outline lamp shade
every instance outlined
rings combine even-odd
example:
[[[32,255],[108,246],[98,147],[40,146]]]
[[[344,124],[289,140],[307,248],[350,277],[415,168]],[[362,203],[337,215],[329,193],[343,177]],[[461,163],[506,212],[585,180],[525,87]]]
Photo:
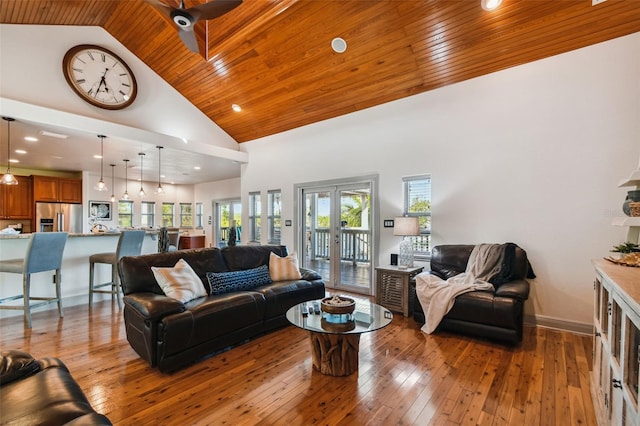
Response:
[[[393,235],[398,236],[416,236],[420,235],[419,223],[419,219],[416,217],[396,217],[394,221]]]

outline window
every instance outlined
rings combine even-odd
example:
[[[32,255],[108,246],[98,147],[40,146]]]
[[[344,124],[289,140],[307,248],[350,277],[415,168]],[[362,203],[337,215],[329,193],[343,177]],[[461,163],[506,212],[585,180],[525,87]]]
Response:
[[[253,192],[249,194],[249,241],[256,242],[260,242],[261,218],[261,207],[260,192]]]
[[[196,203],[195,206],[195,225],[198,229],[203,227],[203,203]]]
[[[193,207],[191,203],[179,203],[180,213],[180,227],[193,227]]]
[[[420,236],[411,237],[413,244],[415,257],[420,260],[425,260],[429,258],[431,246],[431,175],[422,175],[403,178],[404,194],[404,206],[403,211],[404,215],[418,217],[420,225]]]
[[[133,225],[133,201],[118,201],[118,223],[119,227],[124,228],[131,228]]]
[[[162,203],[162,226],[167,227],[174,227],[174,204],[172,203]]]
[[[154,227],[155,207],[155,202],[147,202],[143,201],[141,207],[141,225],[144,227]]]
[[[281,190],[272,190],[268,192],[268,244],[280,244],[281,224]]]

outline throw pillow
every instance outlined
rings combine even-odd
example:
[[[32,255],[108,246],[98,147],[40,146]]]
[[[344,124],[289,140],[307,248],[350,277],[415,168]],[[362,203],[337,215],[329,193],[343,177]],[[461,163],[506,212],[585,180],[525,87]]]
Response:
[[[227,293],[235,291],[249,290],[256,287],[272,283],[267,264],[256,268],[246,270],[218,273],[212,272],[208,272],[206,276],[210,286],[210,294],[213,295]]]
[[[272,252],[270,253],[269,270],[272,281],[297,280],[302,278],[298,264],[297,256],[295,252],[285,257],[281,257]]]
[[[153,273],[156,280],[166,296],[173,298],[185,303],[197,298],[207,296],[206,291],[199,277],[184,259],[180,259],[173,268],[169,267],[151,267]]]

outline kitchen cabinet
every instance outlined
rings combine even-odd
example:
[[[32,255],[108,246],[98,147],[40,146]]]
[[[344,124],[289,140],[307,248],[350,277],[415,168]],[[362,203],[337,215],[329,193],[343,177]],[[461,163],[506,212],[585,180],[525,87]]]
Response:
[[[76,203],[82,203],[82,180],[78,179],[63,178],[47,176],[33,176],[33,194],[34,201]]]
[[[593,364],[591,380],[592,397],[599,425],[639,425],[640,421],[638,406],[640,369],[640,295],[640,268],[626,267],[613,264],[604,260],[595,260],[594,264],[596,269],[596,276],[594,284],[594,331]]]
[[[0,219],[24,219],[31,220],[33,213],[32,182],[32,178],[24,176],[15,176],[18,181],[18,185],[0,185]]]

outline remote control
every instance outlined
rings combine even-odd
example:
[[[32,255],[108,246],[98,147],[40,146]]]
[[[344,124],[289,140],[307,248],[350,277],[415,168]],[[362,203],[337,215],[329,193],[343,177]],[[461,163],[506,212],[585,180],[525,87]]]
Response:
[[[306,303],[303,303],[301,307],[301,313],[303,316],[307,316],[308,314],[308,309]]]
[[[313,305],[313,309],[315,314],[320,314],[320,306],[318,302],[314,302]]]

